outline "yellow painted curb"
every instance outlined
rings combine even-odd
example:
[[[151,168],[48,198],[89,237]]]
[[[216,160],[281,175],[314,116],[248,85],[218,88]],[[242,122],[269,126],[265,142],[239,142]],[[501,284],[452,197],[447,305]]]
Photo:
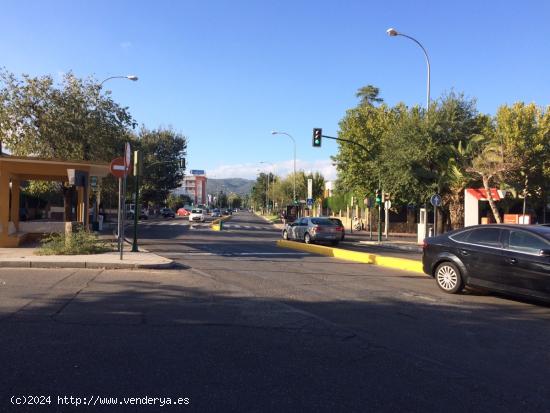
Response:
[[[215,231],[221,231],[221,222],[224,222],[230,220],[232,217],[232,215],[228,215],[230,216],[224,216],[218,219],[214,220],[211,224],[211,229]]]
[[[424,274],[421,261],[402,258],[383,256],[375,254],[341,249],[318,245],[306,244],[292,241],[278,240],[276,245],[283,248],[288,248],[336,258],[344,260],[362,263],[378,265],[386,267]]]

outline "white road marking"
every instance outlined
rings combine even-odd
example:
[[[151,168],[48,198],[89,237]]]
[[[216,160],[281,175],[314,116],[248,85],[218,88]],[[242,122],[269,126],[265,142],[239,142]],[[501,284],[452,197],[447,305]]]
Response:
[[[174,256],[191,256],[189,255],[198,256],[210,256],[214,255],[229,256],[255,256],[257,255],[264,256],[294,255],[299,256],[309,255],[308,253],[298,252],[223,252],[219,253],[205,252],[181,252],[159,251],[154,252],[161,255]]]

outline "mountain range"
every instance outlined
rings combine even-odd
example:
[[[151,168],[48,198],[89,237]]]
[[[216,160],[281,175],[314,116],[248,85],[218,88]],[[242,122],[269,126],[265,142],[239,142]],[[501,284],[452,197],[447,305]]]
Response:
[[[235,193],[239,195],[245,195],[249,194],[255,181],[241,178],[236,178],[218,179],[208,178],[206,188],[207,194],[215,194],[221,191],[225,193]]]

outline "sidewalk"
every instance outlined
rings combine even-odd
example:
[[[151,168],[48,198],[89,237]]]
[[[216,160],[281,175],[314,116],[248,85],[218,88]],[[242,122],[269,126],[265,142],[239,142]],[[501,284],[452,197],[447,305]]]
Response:
[[[162,269],[174,267],[174,261],[152,253],[140,248],[140,252],[130,252],[131,245],[126,244],[124,249],[123,260],[120,260],[120,255],[118,251],[99,254],[85,255],[51,255],[45,256],[35,255],[36,247],[4,248],[0,248],[0,268],[91,268],[96,269],[100,268],[113,269]]]
[[[346,232],[346,240],[351,241],[367,246],[372,246],[403,251],[413,252],[418,254],[422,254],[422,246],[417,244],[417,234],[402,234],[400,233],[390,234],[388,241],[383,235],[382,240],[379,244],[377,238],[377,233],[372,233],[372,240],[368,231],[355,231],[352,233]]]

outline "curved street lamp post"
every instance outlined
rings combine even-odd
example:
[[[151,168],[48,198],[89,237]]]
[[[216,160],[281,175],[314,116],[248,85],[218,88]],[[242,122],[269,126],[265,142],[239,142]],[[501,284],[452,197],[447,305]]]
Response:
[[[425,48],[419,41],[412,37],[408,35],[398,32],[395,28],[390,28],[385,32],[391,37],[400,36],[405,37],[411,40],[417,44],[422,50],[425,56],[427,67],[427,92],[426,109],[429,109],[430,99],[430,64],[429,57]]]
[[[294,158],[293,169],[294,173],[293,180],[293,203],[297,202],[296,201],[296,142],[294,138],[289,134],[285,132],[276,131],[272,131],[271,134],[273,135],[280,134],[288,136],[293,142],[294,146]]]
[[[124,181],[119,177],[119,195],[118,218],[118,243],[120,255],[121,261],[123,257],[124,228],[125,200],[123,196],[126,192],[126,175]],[[132,252],[138,252],[137,243],[137,220],[139,216],[138,207],[137,203],[139,195],[138,189],[139,181],[138,173],[135,173],[136,186],[134,212],[134,241],[132,247]],[[127,75],[125,76],[112,76],[105,79],[99,83],[99,89],[102,89],[104,83],[112,79],[127,79],[133,81],[137,81],[138,77],[134,75]],[[95,218],[97,221],[97,205],[94,211]],[[98,203],[97,196],[96,198],[96,206]]]

